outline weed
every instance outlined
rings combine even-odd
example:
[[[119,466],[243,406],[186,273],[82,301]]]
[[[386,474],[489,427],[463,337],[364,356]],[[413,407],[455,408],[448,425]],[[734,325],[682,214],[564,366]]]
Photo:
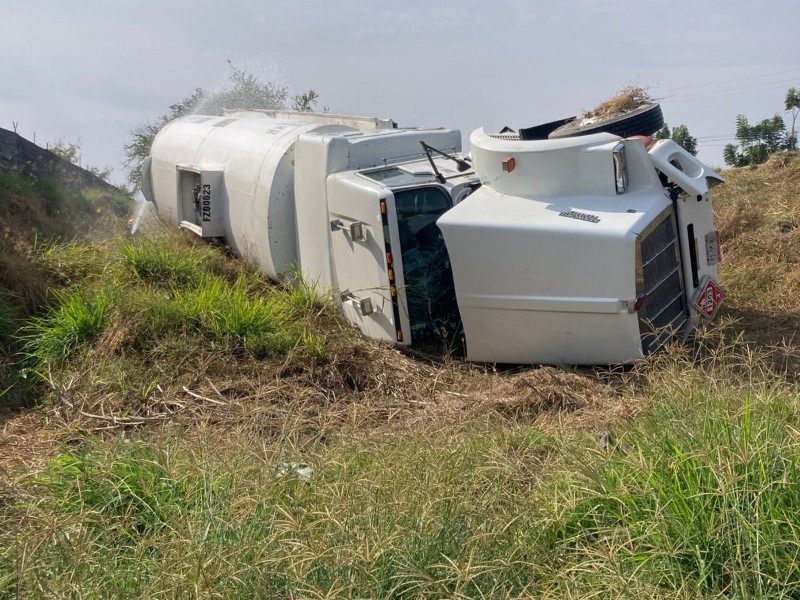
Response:
[[[299,316],[293,303],[296,296],[273,286],[265,285],[259,274],[243,274],[232,284],[217,276],[206,276],[192,289],[175,290],[174,301],[177,308],[194,327],[212,340],[225,346],[244,349],[258,358],[283,357],[292,349],[300,347],[306,355],[322,356],[323,337],[306,332],[295,323]]]
[[[72,593],[132,596],[163,595],[194,589],[207,596],[398,597],[617,597],[792,597],[800,587],[796,558],[800,548],[800,495],[795,482],[800,473],[796,436],[800,398],[795,387],[776,381],[759,357],[748,357],[740,345],[709,335],[696,362],[676,350],[662,356],[644,373],[659,390],[654,407],[628,425],[620,425],[605,448],[584,433],[548,435],[530,426],[498,427],[482,419],[461,426],[415,419],[412,425],[364,434],[359,423],[322,443],[295,445],[295,431],[310,426],[298,415],[299,405],[287,408],[287,424],[274,441],[232,430],[202,430],[192,442],[166,433],[131,441],[94,442],[58,456],[35,479],[36,487],[7,513],[7,519],[23,522],[0,536],[5,546],[0,564],[13,565],[21,590],[44,589],[43,595],[63,596],[68,573],[80,573]],[[313,470],[310,480],[274,469],[287,461],[308,464]],[[495,395],[509,391],[497,383]]]
[[[567,508],[554,526],[557,543],[578,565],[590,562],[593,548],[612,547],[622,568],[629,573],[642,569],[661,588],[678,589],[686,585],[701,594],[743,597],[791,597],[800,591],[800,571],[797,567],[800,493],[794,483],[800,475],[800,454],[786,427],[797,420],[792,408],[785,404],[785,391],[765,387],[744,396],[725,397],[710,391],[695,390],[695,395],[659,407],[618,442],[602,461],[578,454],[576,468],[582,474],[580,482],[571,482],[562,494]],[[742,398],[744,406],[732,408]]]
[[[51,217],[57,214],[61,207],[65,206],[67,202],[67,194],[61,185],[55,180],[51,178],[41,178],[36,180],[33,186],[35,193],[43,200],[43,204],[46,214]]]
[[[29,328],[26,345],[27,352],[39,365],[63,361],[78,346],[95,338],[101,334],[107,324],[112,308],[112,297],[109,293],[102,291],[94,293],[82,290],[63,292],[54,292],[56,304],[45,316],[34,318]]]
[[[112,190],[92,188],[81,189],[81,194],[84,200],[97,212],[101,213],[106,209],[110,211],[112,215],[118,219],[126,219],[131,215],[134,203],[130,196],[121,191],[116,192]]]
[[[224,302],[213,315],[210,324],[215,336],[220,339],[231,337],[240,342],[248,350],[259,356],[282,356],[292,347],[292,341],[286,332],[281,331],[287,320],[287,314],[275,296],[251,296],[243,280],[239,280],[228,292]]]
[[[54,456],[44,472],[34,477],[33,483],[48,490],[61,511],[72,514],[96,517],[96,524],[103,528],[116,529],[114,521],[121,521],[127,536],[134,537],[156,532],[168,526],[173,512],[178,516],[180,509],[191,509],[193,502],[187,482],[170,468],[171,448],[160,449],[141,444],[131,444],[118,455],[110,457],[100,449],[91,449]]]
[[[177,249],[171,248],[164,244],[146,240],[135,243],[125,244],[122,251],[124,264],[135,278],[148,283],[163,286],[190,286],[198,283],[203,272],[205,257],[185,248]]]
[[[70,402],[27,415],[41,429],[25,434],[8,421],[4,448],[35,473],[0,489],[0,595],[27,597],[207,597],[800,598],[799,396],[792,369],[775,370],[769,351],[745,341],[760,333],[787,337],[786,354],[797,353],[788,336],[797,330],[797,195],[788,184],[800,178],[797,163],[732,172],[718,204],[727,257],[721,268],[729,311],[719,326],[700,328],[689,344],[672,346],[625,370],[499,369],[450,361],[418,361],[342,330],[331,316],[331,303],[298,280],[295,285],[275,286],[254,270],[181,236],[166,236],[147,242],[112,240],[101,246],[51,244],[36,254],[46,274],[63,287],[51,311],[33,321],[27,348],[38,362],[52,361],[55,381],[71,381]],[[278,466],[301,463],[312,468],[310,480]],[[0,176],[0,187],[13,186],[18,199],[33,189]],[[49,444],[54,455],[43,468],[29,467]],[[100,428],[102,438],[85,433]]]
[[[75,239],[66,242],[52,239],[37,244],[37,249],[40,262],[54,283],[62,286],[85,285],[97,280],[114,264],[113,252],[114,242],[87,244]]]
[[[304,279],[299,271],[295,271],[288,279],[287,287],[288,291],[287,303],[291,314],[294,316],[302,316],[315,315],[331,317],[335,314],[335,307],[333,299],[330,295],[321,294],[314,285],[308,282]]]

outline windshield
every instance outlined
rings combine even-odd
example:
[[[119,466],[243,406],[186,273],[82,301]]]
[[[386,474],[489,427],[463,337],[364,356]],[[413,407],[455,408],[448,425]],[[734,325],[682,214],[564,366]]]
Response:
[[[362,172],[361,174],[385,185],[389,187],[409,185],[434,181],[435,177],[432,173],[414,173],[395,167],[369,172]]]
[[[459,318],[451,267],[443,236],[435,221],[452,206],[450,197],[438,187],[423,187],[414,189],[394,191],[409,319],[413,341],[435,334],[437,328],[458,325]]]

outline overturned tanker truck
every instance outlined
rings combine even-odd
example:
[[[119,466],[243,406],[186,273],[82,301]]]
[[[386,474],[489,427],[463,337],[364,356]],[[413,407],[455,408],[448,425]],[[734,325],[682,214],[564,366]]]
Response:
[[[722,299],[716,266],[720,258],[719,236],[714,230],[710,189],[723,179],[672,141],[645,138],[662,126],[661,108],[655,103],[626,114],[595,122],[572,118],[516,131],[472,132],[469,153],[463,153],[459,130],[398,128],[393,121],[327,114],[229,110],[224,116],[185,116],[166,125],[156,137],[143,170],[143,191],[162,219],[204,238],[218,239],[278,281],[299,272],[307,283],[323,293],[335,293],[343,316],[367,336],[410,347],[447,331],[463,336],[467,360],[502,363],[587,364],[629,363],[645,357],[674,336],[685,336],[701,318],[713,318]]]

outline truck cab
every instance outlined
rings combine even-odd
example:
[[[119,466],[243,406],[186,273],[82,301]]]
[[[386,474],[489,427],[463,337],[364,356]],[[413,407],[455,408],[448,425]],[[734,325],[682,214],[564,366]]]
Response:
[[[474,170],[456,162],[455,155],[461,150],[459,133],[447,130],[410,130],[323,136],[300,136],[296,146],[298,160],[321,166],[320,176],[297,179],[295,190],[298,230],[298,256],[304,279],[322,290],[336,289],[346,318],[371,337],[405,345],[416,344],[447,331],[454,331],[460,324],[451,263],[444,237],[437,224],[438,219],[480,185]],[[440,156],[425,158],[421,141],[452,157]],[[326,211],[320,211],[320,197],[325,197]]]

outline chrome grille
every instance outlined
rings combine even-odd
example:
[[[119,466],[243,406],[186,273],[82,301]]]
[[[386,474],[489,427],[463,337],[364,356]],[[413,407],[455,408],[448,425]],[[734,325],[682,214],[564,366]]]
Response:
[[[638,311],[639,321],[643,352],[647,355],[657,349],[675,333],[682,329],[687,317],[674,211],[669,209],[640,235],[638,251],[637,295],[644,298],[644,303]]]

